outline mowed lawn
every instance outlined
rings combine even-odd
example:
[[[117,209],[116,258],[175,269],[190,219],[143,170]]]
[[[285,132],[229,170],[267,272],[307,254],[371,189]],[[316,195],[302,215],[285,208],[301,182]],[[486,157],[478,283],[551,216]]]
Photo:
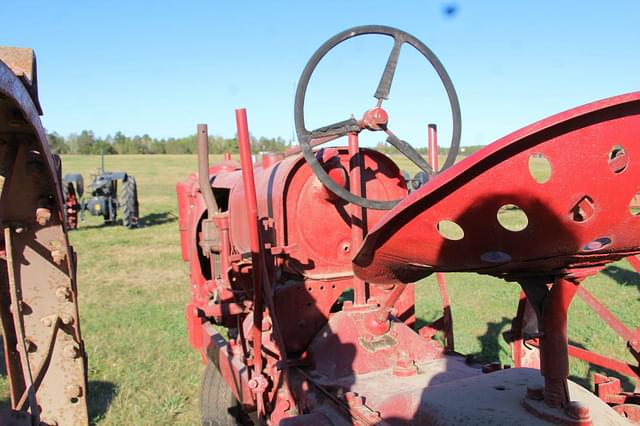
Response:
[[[92,422],[102,425],[140,424],[149,425],[198,424],[198,391],[202,365],[199,356],[188,346],[183,307],[189,296],[187,269],[180,257],[175,184],[196,170],[196,156],[105,156],[106,170],[128,172],[137,178],[142,228],[131,230],[118,226],[103,227],[101,218],[87,217],[78,230],[70,232],[71,241],[78,254],[78,281],[82,331],[89,358],[89,406]],[[473,355],[480,361],[500,360],[510,364],[509,351],[501,336],[515,313],[519,289],[516,284],[473,274],[449,274],[447,278],[453,306],[456,350]],[[632,328],[640,324],[638,301],[639,276],[623,261],[610,267],[603,273],[586,281],[585,286],[596,295]],[[575,300],[570,313],[570,338],[589,348],[630,361],[624,342],[606,327],[580,300]],[[439,317],[440,299],[434,277],[417,284],[417,315],[423,323]],[[90,173],[95,173],[100,161],[98,156],[64,156],[63,173],[82,172],[88,185]],[[573,377],[587,384],[592,371],[584,363],[574,362],[572,368]]]

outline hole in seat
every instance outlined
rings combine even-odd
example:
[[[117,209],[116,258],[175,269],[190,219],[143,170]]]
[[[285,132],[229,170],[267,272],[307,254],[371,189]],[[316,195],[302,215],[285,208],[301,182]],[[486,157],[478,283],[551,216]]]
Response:
[[[505,204],[498,209],[497,216],[497,220],[502,227],[513,232],[518,232],[524,230],[528,225],[528,218],[526,214],[519,206],[512,204]]]
[[[449,240],[461,240],[464,236],[464,232],[462,228],[455,222],[448,220],[440,220],[436,226],[437,230],[442,237]]]
[[[630,213],[634,216],[636,216],[640,214],[640,192],[637,192],[633,197],[630,202],[629,205],[629,209]]]
[[[582,251],[585,252],[591,252],[599,250],[604,248],[611,244],[612,240],[608,237],[600,237],[586,244],[582,247]]]
[[[570,210],[570,215],[572,220],[576,222],[584,222],[593,216],[595,209],[595,205],[593,199],[589,196],[585,194]]]
[[[537,183],[542,184],[548,182],[551,177],[552,173],[552,169],[551,165],[549,161],[544,154],[540,153],[533,153],[529,158],[528,165],[529,171],[532,177]]]
[[[609,154],[608,161],[609,168],[612,172],[617,174],[623,172],[627,168],[628,162],[628,156],[624,148],[619,145],[615,145],[611,150]]]
[[[512,259],[510,255],[504,252],[500,251],[491,251],[481,254],[481,260],[488,263],[505,263],[511,261]]]

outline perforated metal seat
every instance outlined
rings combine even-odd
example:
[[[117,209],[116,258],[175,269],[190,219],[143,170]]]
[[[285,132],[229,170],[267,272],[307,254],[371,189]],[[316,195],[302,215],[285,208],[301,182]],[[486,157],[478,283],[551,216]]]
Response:
[[[636,194],[640,189],[640,91],[595,102],[549,117],[502,138],[440,174],[400,203],[372,229],[353,261],[356,275],[373,283],[413,282],[435,271],[472,271],[511,278],[532,275],[561,275],[568,269],[596,267],[640,251],[640,216],[636,215]],[[502,212],[520,217],[503,220]]]

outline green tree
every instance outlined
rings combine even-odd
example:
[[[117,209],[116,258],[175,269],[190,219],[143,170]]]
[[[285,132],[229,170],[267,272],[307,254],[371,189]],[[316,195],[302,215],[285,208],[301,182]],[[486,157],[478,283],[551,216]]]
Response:
[[[69,145],[65,142],[65,138],[56,132],[46,134],[47,138],[51,152],[55,154],[65,154],[69,153]]]

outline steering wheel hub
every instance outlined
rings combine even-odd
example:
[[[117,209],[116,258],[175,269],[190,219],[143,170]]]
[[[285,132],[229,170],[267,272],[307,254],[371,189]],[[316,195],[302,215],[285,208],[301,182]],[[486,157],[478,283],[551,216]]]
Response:
[[[379,131],[387,129],[388,119],[388,114],[383,108],[379,107],[375,107],[370,109],[365,112],[361,121],[363,127],[369,130],[374,131]]]

